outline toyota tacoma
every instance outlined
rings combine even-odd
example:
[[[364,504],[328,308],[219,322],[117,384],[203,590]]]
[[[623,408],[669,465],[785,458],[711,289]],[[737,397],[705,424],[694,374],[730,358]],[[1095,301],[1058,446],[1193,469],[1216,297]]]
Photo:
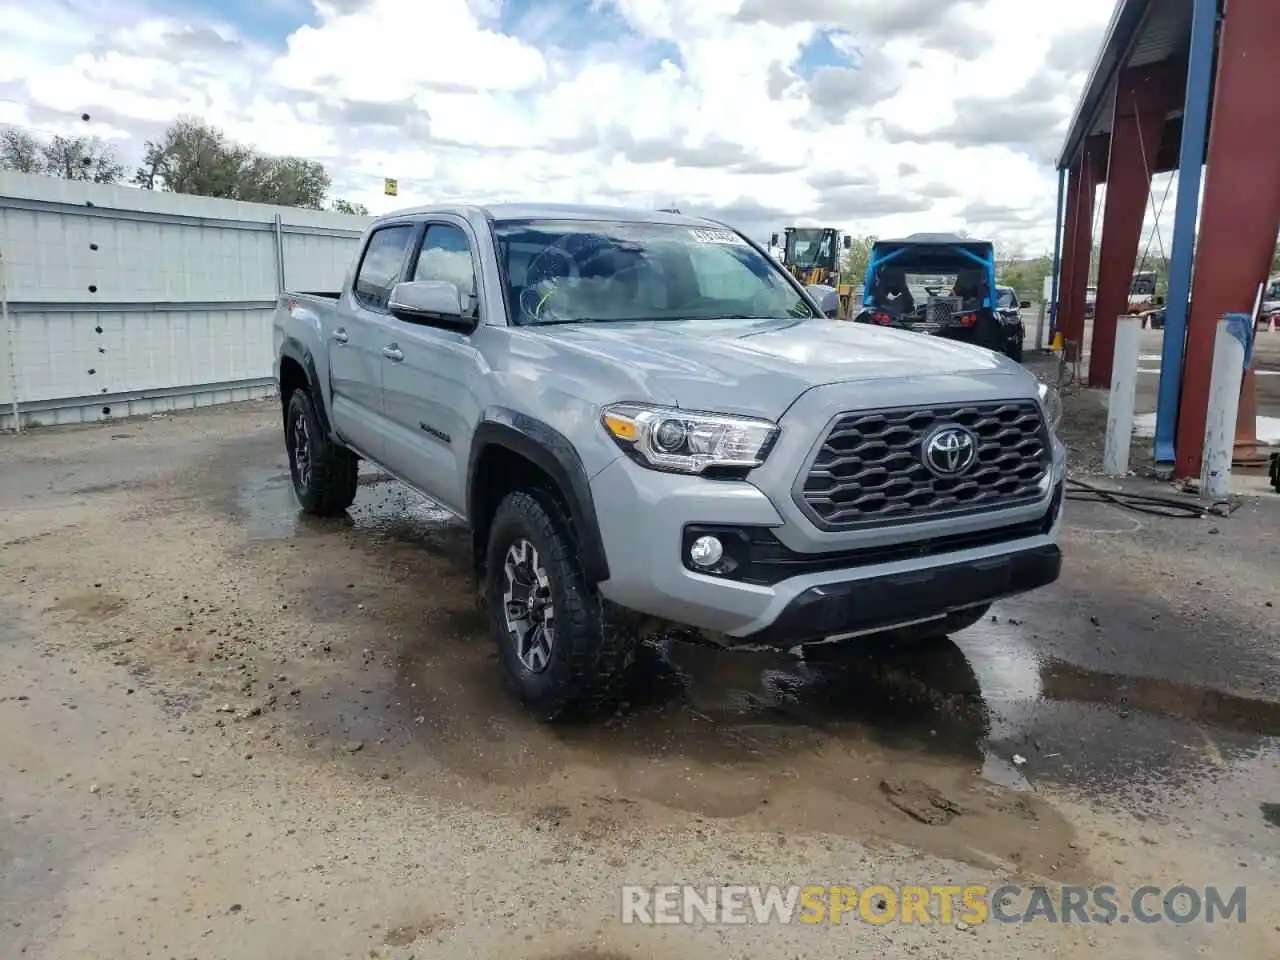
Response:
[[[1056,433],[1062,411],[1056,394],[1003,355],[973,345],[826,318],[807,291],[756,243],[724,224],[674,213],[579,207],[504,205],[416,209],[381,217],[369,227],[340,292],[282,294],[272,323],[285,440],[294,490],[303,510],[324,516],[343,512],[357,496],[357,461],[366,459],[464,520],[471,530],[475,573],[504,674],[528,709],[549,720],[616,702],[641,642],[655,631],[686,631],[725,645],[772,645],[804,652],[887,633],[914,643],[940,638],[976,622],[994,600],[1050,584],[1058,575],[1065,453]]]

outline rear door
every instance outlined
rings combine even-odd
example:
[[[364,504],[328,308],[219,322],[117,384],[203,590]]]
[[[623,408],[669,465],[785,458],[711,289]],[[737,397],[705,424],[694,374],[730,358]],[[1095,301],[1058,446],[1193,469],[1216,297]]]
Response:
[[[383,394],[387,421],[386,466],[458,514],[465,514],[465,479],[470,440],[481,413],[478,390],[483,362],[472,341],[473,333],[444,324],[389,317],[382,321],[387,355],[383,362]],[[474,235],[462,219],[444,216],[429,221],[409,259],[408,279],[449,281],[467,297],[477,329],[485,310],[476,280],[478,268]]]
[[[383,458],[385,426],[382,397],[383,338],[381,324],[388,317],[387,304],[391,287],[401,278],[415,229],[411,222],[380,227],[369,236],[350,290],[345,291],[336,313],[334,327],[330,333],[330,367],[333,397],[332,408],[334,425],[340,436],[360,453],[378,461]]]

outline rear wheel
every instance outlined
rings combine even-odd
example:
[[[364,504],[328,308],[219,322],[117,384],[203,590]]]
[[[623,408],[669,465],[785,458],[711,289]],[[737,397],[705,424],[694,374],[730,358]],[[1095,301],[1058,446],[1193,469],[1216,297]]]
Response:
[[[295,494],[304,511],[313,515],[328,516],[340,514],[354,502],[358,484],[358,458],[351,452],[333,442],[322,429],[312,399],[305,389],[297,389],[290,395],[285,418],[286,449],[289,457],[291,477]]]
[[[602,600],[585,577],[571,524],[561,506],[551,496],[519,491],[507,495],[497,509],[490,530],[486,559],[486,593],[491,626],[506,679],[526,708],[543,721],[599,712],[616,702],[634,664],[636,643],[631,631],[608,621]]]

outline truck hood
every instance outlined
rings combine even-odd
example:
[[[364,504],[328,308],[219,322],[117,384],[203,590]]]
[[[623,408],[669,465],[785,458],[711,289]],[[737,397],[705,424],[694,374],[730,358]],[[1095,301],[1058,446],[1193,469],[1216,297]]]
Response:
[[[989,383],[991,375],[1030,377],[1019,365],[991,351],[931,336],[836,320],[745,320],[737,319],[631,323],[595,323],[544,327],[537,332],[561,346],[625,368],[649,387],[652,400],[688,408],[755,415],[776,419],[805,391],[821,385],[882,379],[969,376]]]

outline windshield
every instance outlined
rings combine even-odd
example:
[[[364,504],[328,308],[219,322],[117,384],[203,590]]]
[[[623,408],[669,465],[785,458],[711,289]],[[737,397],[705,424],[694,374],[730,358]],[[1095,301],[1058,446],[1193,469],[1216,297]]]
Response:
[[[997,307],[1001,309],[1016,309],[1019,305],[1016,292],[1012,289],[1008,288],[999,288],[997,298]]]
[[[800,319],[818,316],[773,260],[761,254],[736,232],[721,228],[700,228],[673,224],[559,220],[505,221],[495,225],[499,256],[508,290],[513,322],[518,325],[557,323],[727,319]]]
[[[1138,295],[1145,296],[1154,295],[1156,288],[1154,275],[1146,274],[1139,274],[1134,277],[1131,286],[1131,295]]]
[[[817,229],[793,229],[786,239],[785,261],[803,270],[823,265],[831,258],[834,238],[831,230]]]

